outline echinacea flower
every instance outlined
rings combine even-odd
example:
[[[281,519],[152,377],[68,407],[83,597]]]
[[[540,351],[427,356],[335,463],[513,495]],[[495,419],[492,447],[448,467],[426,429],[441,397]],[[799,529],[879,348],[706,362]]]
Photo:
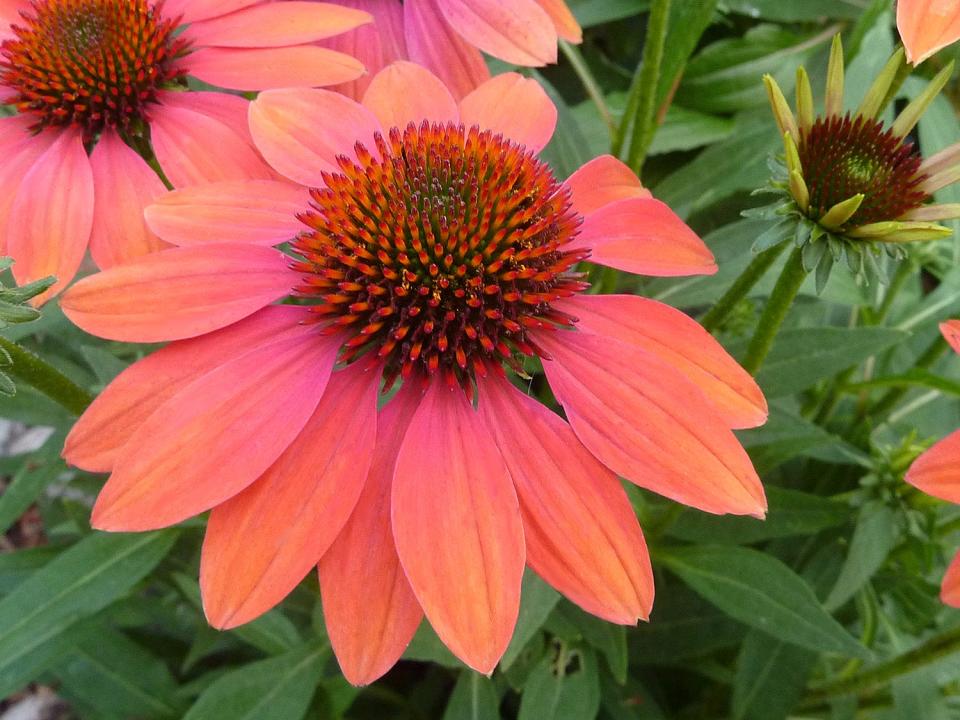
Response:
[[[903,244],[946,237],[952,231],[935,221],[960,217],[960,204],[928,204],[934,193],[960,179],[960,143],[925,160],[907,137],[952,74],[952,63],[939,72],[923,91],[904,108],[889,127],[878,119],[895,79],[903,64],[903,50],[896,51],[868,90],[859,107],[852,113],[843,111],[844,87],[843,51],[838,35],[834,40],[829,62],[823,115],[815,115],[810,82],[803,66],[797,72],[796,114],[792,111],[773,77],[764,77],[770,101],[785,147],[785,166],[771,187],[780,197],[772,206],[749,213],[775,221],[775,225],[754,246],[759,251],[789,239],[801,248],[804,270],[817,270],[817,288],[822,288],[835,261],[843,261],[855,274],[880,275],[877,257],[882,251],[895,258],[903,256]]]
[[[918,457],[906,473],[905,480],[923,492],[935,497],[949,502],[960,503],[960,429],[941,440]],[[960,553],[958,553],[949,566],[942,583],[941,598],[944,603],[960,609]],[[950,320],[939,325],[942,334],[954,351],[960,353],[960,320]]]
[[[914,65],[921,63],[941,49],[960,39],[960,0],[897,0],[897,25],[906,53],[907,60]]]
[[[294,89],[262,92],[249,109],[253,138],[275,169],[298,184],[259,180],[210,184],[171,192],[146,210],[150,225],[177,246],[81,280],[64,294],[61,306],[74,323],[96,335],[123,341],[175,341],[121,373],[80,419],[68,438],[64,456],[83,469],[110,472],[91,519],[98,529],[130,531],[164,527],[212,508],[202,553],[201,584],[207,619],[221,629],[249,621],[279,602],[318,563],[328,633],[345,674],[353,683],[369,683],[394,665],[424,614],[447,646],[472,668],[490,673],[504,652],[516,621],[525,564],[588,612],[624,625],[648,616],[654,594],[644,538],[617,475],[691,506],[715,513],[764,514],[764,492],[750,461],[731,430],[763,423],[767,406],[757,385],[701,326],[677,310],[639,296],[590,294],[576,265],[585,259],[638,274],[669,276],[713,273],[717,268],[706,245],[612,156],[595,159],[562,183],[537,156],[553,134],[557,111],[537,82],[512,74],[496,76],[458,103],[440,80],[418,65],[398,62],[376,75],[362,104],[326,90]],[[567,417],[566,421],[513,384],[537,358]],[[377,397],[401,387],[379,412]],[[271,247],[292,239],[292,257]]]
[[[371,73],[336,89],[360,101],[373,74],[392,62],[399,60],[411,60],[425,67],[441,78],[456,98],[461,98],[488,79],[490,74],[481,51],[514,65],[535,67],[556,63],[558,39],[579,44],[582,40],[581,28],[564,0],[403,0],[346,0],[341,3],[371,13],[375,23],[333,38],[325,43],[329,47],[354,55],[362,61]]]
[[[15,115],[0,119],[0,145],[4,160],[0,178],[0,253],[14,257],[13,273],[21,284],[54,274],[58,281],[41,299],[60,291],[74,276],[88,247],[97,266],[108,267],[164,246],[143,223],[143,207],[166,190],[158,170],[175,186],[236,177],[272,177],[252,145],[246,123],[246,101],[237,96],[213,92],[184,92],[188,75],[219,87],[252,90],[299,85],[330,85],[362,75],[362,64],[350,57],[314,43],[371,21],[364,11],[311,2],[246,0],[2,0],[0,8],[0,103],[14,106]]]

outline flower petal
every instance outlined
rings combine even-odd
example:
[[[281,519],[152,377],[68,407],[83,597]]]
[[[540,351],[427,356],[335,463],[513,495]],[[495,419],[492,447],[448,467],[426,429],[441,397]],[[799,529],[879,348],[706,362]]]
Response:
[[[948,568],[943,579],[941,589],[940,595],[942,602],[953,607],[960,608],[960,552],[953,559]]]
[[[377,395],[380,373],[356,364],[333,374],[318,406],[297,437],[265,473],[243,491],[212,509],[204,540],[200,574],[204,611],[210,624],[218,628],[229,628],[244,624],[275,606],[302,580],[319,561],[350,517],[364,484],[373,453],[377,423]]]
[[[309,207],[309,194],[306,189],[289,183],[265,180],[229,181],[189,187],[167,193],[145,208],[146,222],[153,231],[169,242],[183,246],[220,242],[245,243],[271,246],[290,240],[306,227],[295,216]]]
[[[343,530],[319,562],[319,574],[326,628],[343,674],[353,685],[366,685],[380,677],[395,664],[411,640],[424,614],[400,565],[393,538],[390,517],[390,503],[393,472],[400,445],[420,401],[420,394],[408,387],[402,389],[383,409],[378,419],[377,439],[369,474],[353,513]]]
[[[938,442],[919,456],[906,473],[905,480],[925,493],[941,499],[960,504],[960,431],[959,429]]]
[[[383,128],[405,128],[410,122],[418,125],[425,120],[443,123],[459,123],[459,111],[456,102],[442,81],[425,68],[410,62],[396,62],[384,69],[374,77],[363,99],[363,104],[377,116]]]
[[[527,66],[540,66],[557,62],[557,32],[551,18],[535,0],[516,0],[506,3],[501,0],[439,0],[438,4],[445,18],[456,31],[471,44],[493,56],[510,63]]]
[[[10,28],[11,24],[22,24],[21,11],[31,9],[28,0],[0,0],[0,42],[7,39],[11,39],[16,36]]]
[[[460,389],[452,389],[439,381],[431,383],[408,429],[397,458],[392,495],[392,523],[398,554],[408,579],[430,623],[446,646],[470,667],[482,673],[491,673],[508,645],[517,619],[525,554],[523,532],[517,498],[508,473],[487,429]]]
[[[348,55],[322,47],[308,44],[273,48],[229,48],[209,47],[198,50],[188,55],[190,75],[215,86],[240,90],[253,91],[290,87],[309,87],[330,85],[346,82],[360,77],[365,71],[361,63]]]
[[[534,339],[553,358],[543,363],[547,378],[580,441],[605,465],[628,480],[684,504],[712,513],[764,515],[766,505],[762,485],[745,451],[696,386],[672,366],[643,349],[608,338],[575,331],[536,332]]]
[[[133,434],[153,412],[192,381],[255,348],[298,332],[310,313],[305,307],[277,305],[267,307],[225,328],[191,339],[174,342],[136,362],[118,375],[98,396],[72,427],[65,443],[63,455],[70,464],[92,472],[110,472],[118,454]]]
[[[377,119],[367,108],[338,93],[316,89],[295,88],[262,92],[251,105],[249,117],[251,132],[258,149],[272,166],[288,178],[307,186],[319,187],[324,185],[322,172],[337,170],[336,159],[339,155],[355,158],[354,146],[359,140],[374,152],[373,135],[381,130]]]
[[[950,346],[955,352],[960,353],[960,320],[948,320],[939,325],[940,332],[947,341]]]
[[[47,130],[35,136],[21,140],[14,135],[10,145],[0,146],[0,151],[4,160],[0,165],[0,255],[9,255],[8,243],[10,212],[24,178],[37,161],[50,147],[59,136],[59,133],[53,130]],[[7,129],[5,125],[0,126],[0,132]]]
[[[319,336],[314,327],[304,327],[300,335],[262,346],[194,380],[152,414],[131,437],[94,506],[91,523],[100,530],[135,531],[154,529],[174,524],[213,507],[242,491],[268,469],[299,433],[316,408],[326,386],[340,344],[336,338]]]
[[[270,248],[239,244],[211,244],[196,247],[174,248],[144,256],[124,265],[84,278],[64,295],[61,305],[66,315],[81,328],[100,337],[128,342],[157,342],[192,337],[221,328],[249,315],[285,295],[296,282],[298,276],[288,268],[289,258]]]
[[[550,17],[560,37],[571,43],[578,44],[582,42],[582,30],[576,19],[564,0],[535,0],[542,7]]]
[[[556,108],[543,89],[536,81],[514,73],[503,73],[486,82],[464,98],[460,106],[461,119],[466,128],[476,124],[483,130],[492,130],[503,135],[535,152],[542,150],[549,142],[555,130],[558,116]]]
[[[643,187],[638,177],[624,163],[610,155],[602,155],[588,162],[572,174],[565,183],[571,192],[571,201],[576,210],[583,215],[587,215],[610,203],[627,198],[652,198],[651,193]]]
[[[234,12],[248,6],[263,2],[263,0],[164,0],[163,13],[165,17],[175,18],[181,17],[181,23],[190,23]]]
[[[960,39],[960,4],[953,0],[897,0],[897,26],[904,45],[908,61],[915,65],[930,57],[939,50]]]
[[[616,476],[584,448],[567,423],[536,400],[521,393],[498,373],[491,373],[486,379],[477,379],[480,392],[478,408],[498,446],[513,479],[520,504],[529,565],[549,583],[587,611],[614,623],[631,624],[648,617],[653,601],[653,579],[648,552],[636,516]]]
[[[581,295],[554,303],[557,308],[579,318],[577,329],[588,333],[612,338],[641,348],[660,358],[682,373],[702,390],[705,397],[730,427],[739,429],[756,427],[765,423],[768,413],[766,400],[755,381],[701,325],[680,311],[656,301],[632,295]]]

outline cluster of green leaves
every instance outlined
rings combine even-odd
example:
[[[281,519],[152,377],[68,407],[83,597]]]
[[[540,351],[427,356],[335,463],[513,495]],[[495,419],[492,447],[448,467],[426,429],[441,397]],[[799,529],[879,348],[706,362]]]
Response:
[[[325,634],[315,578],[309,578],[278,608],[244,627],[220,633],[204,623],[197,584],[202,518],[162,532],[120,536],[91,532],[88,510],[104,478],[66,468],[58,453],[74,415],[26,384],[0,404],[0,417],[23,425],[52,427],[54,432],[39,449],[0,457],[0,534],[0,699],[38,682],[52,686],[81,719],[285,720],[367,719],[520,720],[783,720],[790,718],[922,720],[960,719],[960,614],[939,604],[936,588],[947,561],[960,542],[960,511],[909,489],[902,472],[924,447],[960,426],[960,362],[938,337],[937,322],[960,313],[960,238],[909,249],[909,258],[891,266],[889,283],[860,284],[836,271],[822,289],[809,277],[757,379],[772,406],[768,424],[740,435],[766,485],[770,507],[766,520],[710,516],[628,487],[649,542],[657,578],[657,598],[651,621],[634,629],[611,625],[581,612],[532,574],[526,575],[517,632],[498,670],[489,679],[465,669],[424,625],[396,669],[370,688],[352,688],[339,673]],[[769,72],[789,93],[800,62],[822,84],[831,35],[844,32],[849,88],[865,88],[894,48],[891,0],[672,0],[658,73],[643,75],[644,40],[652,3],[647,0],[570,0],[586,32],[583,46],[563,49],[561,65],[537,73],[560,108],[559,132],[545,154],[561,176],[611,147],[644,162],[644,182],[706,238],[721,269],[712,277],[650,280],[597,271],[592,279],[597,290],[640,293],[703,316],[754,258],[751,249],[771,223],[742,215],[764,201],[751,193],[769,181],[768,159],[781,145],[759,78]],[[151,348],[102,342],[75,329],[51,303],[37,321],[0,327],[0,338],[21,343],[92,395]],[[781,256],[715,332],[732,353],[742,353],[784,261]],[[920,122],[915,139],[926,155],[960,139],[954,84]],[[20,291],[0,289],[0,320],[35,320]],[[41,519],[42,542],[19,543],[25,516]],[[651,138],[642,125],[645,102],[662,122]],[[903,84],[901,102],[923,87],[920,79]],[[958,203],[957,191],[947,188],[937,201]],[[949,50],[922,68],[931,73]]]

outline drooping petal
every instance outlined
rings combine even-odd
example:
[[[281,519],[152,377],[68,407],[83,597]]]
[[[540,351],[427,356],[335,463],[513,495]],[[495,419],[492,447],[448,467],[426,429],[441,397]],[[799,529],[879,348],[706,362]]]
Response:
[[[143,214],[145,207],[152,201],[165,193],[166,189],[154,170],[112,130],[106,130],[102,134],[90,157],[95,189],[94,214],[90,245],[91,254],[98,267],[106,269],[168,246],[145,225]]]
[[[195,379],[255,348],[299,332],[301,326],[309,316],[309,310],[300,306],[276,305],[267,307],[227,327],[199,337],[172,343],[134,363],[118,375],[98,396],[73,426],[65,442],[63,456],[70,464],[91,472],[108,472],[112,470],[117,455],[133,434],[153,412]]]
[[[310,87],[332,85],[349,81],[360,77],[365,71],[361,63],[348,55],[315,45],[308,44],[285,47],[265,48],[230,48],[208,47],[195,51],[188,56],[188,70],[191,75],[210,84],[227,88],[254,91],[291,87]]]
[[[942,602],[953,607],[960,608],[960,553],[958,553],[951,562],[942,581],[941,591],[940,595]]]
[[[446,646],[470,667],[482,673],[491,673],[508,645],[517,617],[525,554],[523,532],[516,494],[503,462],[486,427],[459,388],[451,389],[439,380],[432,383],[411,422],[397,457],[392,496],[392,524],[397,550],[406,575],[430,623]]]
[[[699,237],[665,204],[653,198],[630,198],[607,204],[586,217],[579,235],[566,247],[570,249],[585,247],[591,249],[590,261],[635,274],[665,277],[714,274],[718,269],[712,253]]]
[[[281,601],[313,569],[350,517],[365,482],[372,457],[377,425],[377,396],[379,373],[358,363],[333,374],[317,408],[300,433],[267,471],[243,491],[212,509],[204,539],[200,575],[204,611],[210,624],[219,628],[232,628],[254,619]]]
[[[353,685],[366,685],[380,677],[395,664],[411,640],[424,614],[400,565],[395,546],[390,521],[391,488],[397,454],[406,431],[420,401],[420,393],[406,386],[384,407],[377,421],[377,439],[370,471],[359,500],[347,524],[320,561],[319,574],[326,628],[343,674]]]
[[[274,245],[290,240],[306,227],[295,216],[309,207],[309,194],[306,189],[289,183],[265,180],[245,181],[229,181],[189,187],[167,193],[146,207],[144,214],[147,223],[152,230],[168,242],[183,246],[222,242]]]
[[[461,119],[465,126],[479,125],[481,130],[493,130],[535,152],[539,151],[549,143],[555,129],[558,117],[556,108],[543,89],[536,81],[514,73],[503,73],[486,82],[463,99],[460,106]]]
[[[557,31],[549,14],[534,0],[513,0],[507,4],[500,0],[438,0],[438,4],[446,20],[467,42],[500,59],[517,65],[539,66],[557,62]]]
[[[579,439],[603,464],[630,481],[682,503],[712,513],[764,515],[766,505],[762,486],[749,458],[730,429],[705,400],[701,391],[679,372],[652,353],[619,341],[576,331],[536,332],[534,339],[553,358],[543,363],[546,376]]]
[[[582,43],[582,29],[564,0],[535,0],[547,13],[553,22],[559,36],[569,42],[576,44]]]
[[[960,39],[960,4],[953,0],[897,0],[897,25],[906,53],[908,61],[915,65],[930,57],[939,50]]]
[[[941,499],[956,503],[960,502],[960,429],[939,441],[917,458],[905,475],[905,480],[925,493]]]
[[[590,613],[615,623],[632,624],[648,617],[653,601],[653,579],[648,552],[636,516],[616,476],[584,448],[567,423],[534,399],[523,394],[496,372],[478,381],[480,392],[478,408],[498,446],[515,484],[523,520],[528,564],[549,583]]]
[[[34,142],[37,136],[30,129],[36,121],[26,113],[0,118],[0,150],[5,158],[9,158],[10,154],[15,151],[26,142]],[[52,135],[56,133],[48,133]]]
[[[61,305],[66,315],[81,328],[100,337],[128,342],[156,342],[194,337],[226,326],[243,318],[287,294],[296,283],[297,275],[288,268],[289,258],[271,248],[239,244],[210,244],[195,247],[173,248],[149,255],[80,280],[62,299]]]
[[[767,404],[761,390],[755,381],[700,324],[674,308],[647,298],[631,295],[581,295],[555,302],[556,307],[578,318],[577,328],[582,331],[618,340],[641,348],[657,356],[681,372],[702,390],[707,401],[711,403],[729,426],[736,429],[756,427],[763,424],[767,417]]]
[[[165,0],[163,8],[165,17],[173,18],[181,17],[183,23],[191,23],[230,13],[263,1],[261,0]]]
[[[47,130],[36,136],[22,140],[14,135],[13,140],[7,147],[0,147],[4,161],[0,165],[0,255],[10,255],[7,247],[8,237],[8,224],[12,207],[22,183],[29,170],[50,147],[60,134],[53,130]]]
[[[456,98],[462,98],[491,77],[482,55],[477,49],[466,42],[445,20],[440,11],[437,0],[407,0],[403,5],[404,22],[406,43],[409,59],[425,67],[441,78]]]
[[[565,183],[571,192],[571,201],[576,210],[583,215],[587,215],[610,203],[627,198],[652,198],[651,193],[643,187],[639,179],[633,171],[621,161],[610,155],[602,155],[588,162],[572,174]]]
[[[443,123],[459,123],[459,111],[456,102],[444,84],[426,68],[409,62],[397,62],[384,69],[374,77],[363,99],[363,104],[377,116],[383,128],[405,128],[410,122],[418,125],[425,120]]]
[[[23,178],[10,208],[6,232],[6,249],[15,260],[12,270],[14,277],[20,285],[52,275],[58,279],[50,289],[35,298],[32,302],[39,305],[60,291],[69,284],[79,267],[87,248],[93,222],[94,184],[90,161],[83,146],[82,133],[79,129],[70,128],[61,131],[59,138],[37,159]]]
[[[171,525],[215,506],[242,491],[267,470],[296,437],[314,411],[327,384],[339,345],[337,338],[320,336],[314,329],[306,326],[298,336],[265,345],[222,365],[190,383],[157,410],[137,429],[116,461],[115,468],[96,501],[91,522],[98,529],[116,531],[142,531]]]
[[[355,157],[354,145],[358,140],[374,151],[372,137],[381,129],[375,115],[363,106],[338,93],[315,89],[284,89],[262,92],[250,106],[250,129],[257,147],[270,164],[285,176],[304,185],[315,187],[323,186],[322,172],[337,170],[336,159],[339,155]]]
[[[948,320],[939,325],[940,332],[954,351],[960,354],[960,320]]]

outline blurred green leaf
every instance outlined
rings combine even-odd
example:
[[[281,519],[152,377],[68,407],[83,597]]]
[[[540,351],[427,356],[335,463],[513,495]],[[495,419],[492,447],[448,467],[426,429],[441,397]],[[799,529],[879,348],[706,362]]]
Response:
[[[588,647],[571,647],[563,644],[556,655],[548,654],[530,676],[523,693],[517,720],[589,720],[597,716],[600,704],[599,675],[596,656]]]
[[[896,544],[898,536],[896,516],[892,510],[876,501],[866,504],[861,508],[848,553],[840,575],[823,605],[829,610],[836,610],[852,597],[873,574],[881,567],[887,556]]]
[[[494,683],[490,679],[470,670],[461,672],[446,708],[443,720],[500,720],[499,700]]]
[[[509,669],[524,647],[541,627],[560,599],[560,595],[528,568],[524,574],[521,593],[521,603],[518,618],[512,639],[500,663],[500,667],[504,670]]]
[[[746,637],[737,660],[737,673],[733,688],[731,720],[785,720],[805,689],[807,678],[817,658],[815,652],[779,640],[759,630],[752,630]]]
[[[827,18],[855,19],[869,3],[861,0],[722,0],[721,4],[726,11],[743,14],[753,18],[789,22],[821,20]]]

